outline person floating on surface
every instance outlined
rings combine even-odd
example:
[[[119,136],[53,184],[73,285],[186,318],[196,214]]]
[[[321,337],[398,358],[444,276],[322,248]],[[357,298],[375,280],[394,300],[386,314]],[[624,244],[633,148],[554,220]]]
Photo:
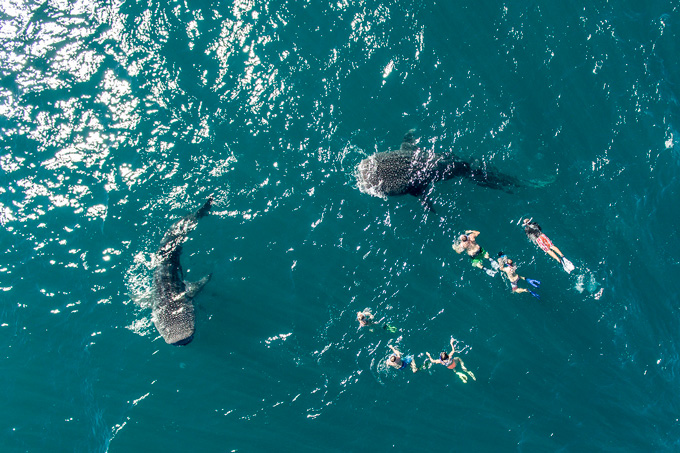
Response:
[[[365,327],[373,326],[375,323],[374,316],[371,312],[371,308],[366,308],[361,312],[357,312],[357,319],[360,328]],[[383,322],[381,326],[383,329],[393,333],[397,331],[397,328],[385,322]]]
[[[388,346],[393,352],[393,354],[389,356],[386,362],[388,366],[390,366],[400,370],[407,369],[405,368],[410,367],[413,373],[417,373],[418,369],[414,361],[413,356],[403,356],[401,352],[391,345],[388,344]]]
[[[366,327],[371,325],[374,321],[374,317],[372,313],[371,312],[370,308],[366,308],[361,312],[357,312],[357,319],[360,325],[360,327]]]
[[[497,261],[500,269],[507,277],[511,284],[512,292],[515,293],[520,293],[527,292],[540,300],[540,296],[536,293],[530,290],[518,287],[518,281],[521,279],[526,281],[533,286],[537,288],[540,286],[540,281],[524,277],[517,274],[517,267],[513,260],[508,258],[503,252],[499,252]]]
[[[497,270],[486,268],[483,265],[483,260],[484,258],[488,259],[493,267],[496,263],[490,257],[487,251],[482,248],[476,241],[476,237],[481,233],[479,231],[471,230],[466,230],[465,234],[461,235],[455,243],[452,246],[455,251],[460,254],[464,251],[466,251],[471,260],[471,265],[483,270],[490,276],[494,276],[497,272]]]
[[[455,348],[453,336],[450,341],[451,349],[451,353],[441,352],[438,359],[433,359],[429,352],[425,352],[428,358],[432,363],[437,363],[445,366],[449,369],[454,370],[459,378],[465,383],[468,381],[468,375],[474,380],[476,380],[474,374],[467,369],[460,357],[454,357]],[[463,372],[455,370],[458,362],[462,371]]]
[[[567,273],[571,273],[574,269],[574,266],[542,231],[540,226],[536,222],[532,222],[531,219],[524,219],[523,224],[525,232],[528,238],[542,249],[546,253],[559,262]]]

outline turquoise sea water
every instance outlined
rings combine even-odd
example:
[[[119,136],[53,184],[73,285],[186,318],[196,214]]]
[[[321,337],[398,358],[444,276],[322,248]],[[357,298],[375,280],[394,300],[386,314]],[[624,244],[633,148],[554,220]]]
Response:
[[[186,1],[182,2],[8,1],[0,1],[0,225],[1,451],[464,451],[487,452],[677,451],[680,447],[680,303],[678,218],[680,150],[680,11],[676,2],[372,2]],[[374,198],[357,190],[353,170],[366,155],[398,147],[405,132],[414,128],[424,147],[484,161],[533,185],[508,194],[458,179],[439,183],[431,194],[436,213],[427,213],[415,197]],[[157,244],[170,224],[200,206],[211,193],[216,197],[212,215],[202,220],[185,244],[182,262],[188,281],[213,273],[212,280],[196,299],[198,331],[188,347],[167,346],[152,325],[148,295]],[[478,241],[493,253],[503,250],[519,262],[519,273],[542,281],[541,299],[511,294],[504,280],[483,275],[450,248],[453,236],[468,228],[482,230]],[[462,358],[478,380],[465,384],[442,366],[416,374],[386,370],[389,341],[422,363],[424,353],[447,349],[451,335],[458,340]],[[570,275],[527,240],[517,221],[532,216],[578,268]],[[399,328],[395,334],[358,328],[355,312],[367,307]]]

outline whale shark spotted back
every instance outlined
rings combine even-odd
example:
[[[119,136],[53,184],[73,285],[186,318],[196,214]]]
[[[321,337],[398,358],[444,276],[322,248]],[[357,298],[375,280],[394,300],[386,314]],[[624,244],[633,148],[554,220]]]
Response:
[[[198,211],[179,220],[166,232],[160,244],[157,254],[159,262],[154,271],[152,288],[153,300],[152,319],[158,331],[168,344],[179,345],[185,345],[192,341],[195,330],[195,318],[193,302],[193,298],[210,279],[210,274],[198,282],[190,283],[183,280],[180,258],[183,243],[188,233],[195,228],[199,220],[209,212],[212,202],[212,196]]]
[[[479,162],[467,162],[451,154],[443,154],[418,148],[410,132],[405,137],[400,149],[395,151],[378,152],[362,160],[356,168],[355,175],[357,186],[361,192],[383,198],[400,195],[410,194],[416,196],[423,196],[434,182],[450,179],[456,177],[464,177],[482,186],[509,192],[523,185],[515,178],[501,173]]]

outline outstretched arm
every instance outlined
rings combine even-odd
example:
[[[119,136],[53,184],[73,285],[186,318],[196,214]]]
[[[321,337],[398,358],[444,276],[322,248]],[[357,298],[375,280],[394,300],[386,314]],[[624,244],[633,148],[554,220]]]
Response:
[[[388,347],[393,351],[393,353],[399,357],[401,357],[401,355],[400,351],[396,349],[396,348],[389,344],[388,343]]]
[[[433,363],[441,363],[441,360],[439,359],[433,359],[428,351],[426,354],[429,360]]]
[[[472,239],[475,239],[480,233],[479,231],[473,230],[466,230],[466,235]]]

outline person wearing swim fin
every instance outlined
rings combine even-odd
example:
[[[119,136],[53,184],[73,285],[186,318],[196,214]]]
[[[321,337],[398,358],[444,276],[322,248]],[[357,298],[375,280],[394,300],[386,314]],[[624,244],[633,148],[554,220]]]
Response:
[[[491,262],[493,267],[495,263],[489,256],[488,252],[481,247],[476,241],[476,237],[481,233],[479,231],[471,230],[466,230],[465,234],[461,235],[457,241],[452,246],[455,251],[460,254],[464,251],[466,251],[471,260],[471,265],[485,271],[488,275],[493,276],[496,274],[496,270],[485,268],[483,265],[483,259],[486,258]]]
[[[518,287],[518,281],[521,279],[526,281],[536,288],[540,287],[540,281],[524,277],[517,274],[517,267],[513,260],[508,258],[503,252],[499,252],[497,261],[499,265],[499,269],[506,275],[511,284],[512,292],[517,293],[529,292],[533,296],[540,299],[540,296],[536,293],[530,290]]]
[[[398,370],[403,370],[410,366],[413,373],[417,373],[418,369],[412,356],[403,356],[401,352],[391,345],[388,344],[388,347],[394,352],[390,356],[386,361],[387,365],[397,369]]]
[[[468,381],[468,374],[474,380],[476,380],[474,374],[467,369],[460,357],[454,357],[455,349],[454,340],[452,336],[450,341],[451,349],[450,354],[444,351],[440,353],[439,359],[433,359],[428,351],[426,354],[430,362],[440,364],[445,366],[449,369],[454,370],[460,379],[465,383]],[[463,372],[455,370],[458,362]]]
[[[559,262],[567,273],[571,273],[574,269],[573,265],[542,231],[541,227],[535,222],[531,221],[531,219],[524,219],[523,222],[524,229],[527,236],[531,241],[537,245],[546,253]]]
[[[361,312],[357,312],[357,320],[359,323],[359,328],[368,327],[374,325],[374,316],[372,313],[370,308],[366,308]],[[393,333],[397,331],[397,328],[385,322],[383,322],[381,326],[383,329]],[[372,331],[374,329],[368,329]]]

